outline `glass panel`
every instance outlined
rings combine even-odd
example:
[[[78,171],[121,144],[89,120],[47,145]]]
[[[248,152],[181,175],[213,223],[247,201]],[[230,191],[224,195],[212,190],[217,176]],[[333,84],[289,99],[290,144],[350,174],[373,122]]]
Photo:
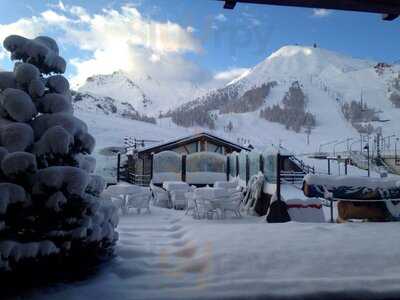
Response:
[[[237,166],[236,161],[237,154],[231,154],[229,155],[230,169],[230,176],[232,177],[236,177],[236,170]]]
[[[216,181],[226,181],[226,157],[222,155],[217,153],[207,152],[199,152],[187,156],[186,165],[186,179],[188,183],[195,184],[212,184]]]
[[[175,152],[171,151],[165,151],[154,155],[153,160],[153,183],[161,183],[165,181],[181,181],[182,165],[182,159],[181,155]]]
[[[268,152],[264,153],[263,152],[264,162],[264,173],[266,181],[272,183],[276,183],[277,163],[277,153]]]
[[[217,148],[219,147],[218,146],[209,142],[207,144],[207,151],[210,152],[215,152],[220,153],[220,149]],[[217,149],[219,150],[218,152]]]
[[[249,153],[249,169],[250,167],[249,173],[250,177],[251,177],[258,174],[260,170],[260,153],[255,151],[253,151]]]
[[[193,153],[197,152],[197,142],[196,142],[194,143],[193,143],[186,145],[187,150],[188,148],[189,153]]]
[[[241,180],[246,181],[246,167],[247,153],[243,151],[239,154],[239,176]]]

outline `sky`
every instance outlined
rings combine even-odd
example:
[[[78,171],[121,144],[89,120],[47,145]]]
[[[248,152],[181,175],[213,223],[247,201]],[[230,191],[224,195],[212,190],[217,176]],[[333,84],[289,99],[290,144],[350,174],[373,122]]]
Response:
[[[62,55],[68,62],[67,75],[71,80],[73,86],[79,86],[90,76],[96,74],[106,74],[121,70],[136,76],[152,76],[159,79],[176,83],[186,81],[201,85],[202,84],[228,82],[263,60],[281,47],[288,44],[311,45],[315,43],[320,47],[358,58],[389,62],[400,61],[400,21],[387,22],[381,20],[380,15],[373,14],[248,4],[238,4],[234,10],[224,10],[222,2],[211,0],[136,0],[128,1],[106,0],[86,1],[82,0],[46,1],[0,0],[0,41],[10,34],[17,34],[32,38],[39,35],[47,35],[52,37],[59,43]],[[0,47],[0,68],[5,69],[13,68],[8,53]]]

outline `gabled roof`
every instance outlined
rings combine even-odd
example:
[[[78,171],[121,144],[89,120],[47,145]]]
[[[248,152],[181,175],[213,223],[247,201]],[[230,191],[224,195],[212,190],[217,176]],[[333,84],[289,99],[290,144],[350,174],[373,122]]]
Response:
[[[171,140],[155,145],[143,148],[138,151],[138,153],[144,153],[158,151],[156,152],[164,151],[179,147],[179,146],[188,144],[194,141],[196,141],[204,138],[210,141],[214,141],[218,144],[222,144],[233,149],[238,152],[243,150],[246,151],[250,151],[251,149],[222,138],[211,134],[206,132],[203,132],[196,134]]]
[[[233,9],[237,2],[252,3],[274,5],[308,7],[317,8],[332,9],[356,11],[376,13],[384,14],[384,20],[394,20],[400,13],[400,2],[397,0],[218,0],[226,2],[224,8]]]

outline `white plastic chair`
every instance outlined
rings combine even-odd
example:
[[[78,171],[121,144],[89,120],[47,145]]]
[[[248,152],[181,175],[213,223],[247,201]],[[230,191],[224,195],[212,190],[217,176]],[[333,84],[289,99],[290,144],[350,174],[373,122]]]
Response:
[[[150,188],[152,192],[153,198],[153,205],[166,208],[170,207],[170,199],[169,194],[167,191],[160,187],[153,185],[155,184],[150,184]]]
[[[218,209],[213,202],[208,199],[201,197],[196,197],[195,201],[198,211],[198,216],[202,218],[213,219],[215,215],[218,220],[219,216]]]
[[[130,208],[132,208],[136,209],[138,214],[142,213],[141,212],[141,209],[146,209],[148,214],[150,214],[151,213],[150,206],[151,195],[149,191],[148,193],[144,193],[131,195],[128,195],[127,206],[127,208],[128,212]]]
[[[185,190],[175,190],[170,192],[171,199],[172,205],[174,209],[186,209],[187,205],[187,200],[186,195],[187,191]]]
[[[220,203],[220,207],[222,214],[222,218],[226,218],[226,212],[231,212],[236,216],[240,218],[242,217],[240,211],[244,197],[243,193],[239,191],[237,191],[232,193],[231,197],[228,198],[230,199],[225,200]]]
[[[185,195],[187,202],[187,204],[185,214],[186,215],[191,211],[193,211],[192,216],[195,218],[200,218],[199,212],[196,201],[194,192],[186,192]]]

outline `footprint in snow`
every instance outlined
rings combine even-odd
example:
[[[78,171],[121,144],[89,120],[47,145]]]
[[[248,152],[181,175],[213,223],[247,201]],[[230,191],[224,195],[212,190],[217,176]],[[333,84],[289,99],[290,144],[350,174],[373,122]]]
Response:
[[[172,224],[175,224],[181,221],[181,219],[173,219],[175,220],[172,220],[168,223]]]
[[[167,236],[174,239],[180,239],[188,232],[184,230],[180,230],[182,231],[178,231],[173,233]]]
[[[181,225],[175,225],[173,226],[168,228],[167,231],[169,231],[174,232],[179,230],[183,228]]]
[[[179,250],[178,250],[175,252],[174,253],[175,256],[185,258],[189,258],[193,257],[196,253],[197,252],[197,248],[195,244],[192,242],[191,242],[186,245],[186,246]]]
[[[191,242],[188,240],[176,240],[178,241],[174,241],[172,244],[173,246],[178,247],[183,247],[189,243]]]
[[[202,273],[206,272],[209,268],[211,264],[210,258],[207,256],[202,256],[204,257],[200,257],[191,261],[187,264],[184,265],[181,269],[182,272],[193,273]]]

